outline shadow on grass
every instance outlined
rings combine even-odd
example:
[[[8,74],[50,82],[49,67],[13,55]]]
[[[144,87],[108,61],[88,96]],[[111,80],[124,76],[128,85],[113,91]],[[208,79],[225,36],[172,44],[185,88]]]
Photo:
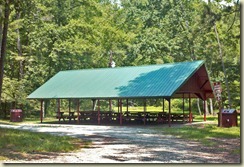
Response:
[[[39,158],[48,158],[48,156],[55,156],[59,154],[59,153],[63,153],[76,150],[82,148],[89,146],[89,142],[84,141],[80,139],[66,136],[56,136],[46,133],[31,132],[22,130],[12,129],[0,128],[0,151],[1,149],[0,155],[1,159],[13,159],[15,160],[20,159],[18,160],[26,159],[24,160]]]
[[[59,153],[55,152],[34,152],[36,151],[28,152],[24,152],[14,151],[10,149],[1,149],[1,153],[0,155],[2,158],[2,160],[11,160],[9,159],[14,160],[37,160],[46,158],[55,157],[59,155]]]

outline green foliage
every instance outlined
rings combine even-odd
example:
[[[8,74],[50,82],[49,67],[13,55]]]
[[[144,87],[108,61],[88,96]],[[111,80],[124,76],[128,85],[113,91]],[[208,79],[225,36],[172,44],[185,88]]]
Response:
[[[240,108],[240,5],[234,1],[231,6],[221,4],[220,1],[210,1],[210,3],[200,0],[183,0],[178,2],[170,0],[144,0],[140,1],[130,0],[117,1],[101,0],[90,0],[86,1],[80,0],[33,0],[29,1],[16,1],[11,4],[11,11],[10,15],[3,87],[0,110],[6,113],[10,107],[20,107],[28,113],[38,110],[41,104],[37,101],[27,101],[25,97],[61,70],[108,67],[110,52],[117,66],[153,64],[158,64],[201,59],[205,59],[211,81],[221,81],[223,89],[223,103],[228,104],[226,89],[217,40],[213,27],[215,22],[218,31],[223,53],[223,58],[229,83],[231,98],[234,108]],[[55,102],[50,101],[46,109],[48,115],[55,110]],[[182,109],[182,102],[179,100],[172,103],[175,110]],[[162,101],[147,100],[149,105],[162,106]],[[91,102],[83,102],[81,107],[90,108]],[[193,110],[197,109],[195,100],[193,102]],[[138,105],[143,106],[140,101],[135,100]],[[67,110],[67,101],[63,105]],[[0,18],[2,21],[3,14]]]

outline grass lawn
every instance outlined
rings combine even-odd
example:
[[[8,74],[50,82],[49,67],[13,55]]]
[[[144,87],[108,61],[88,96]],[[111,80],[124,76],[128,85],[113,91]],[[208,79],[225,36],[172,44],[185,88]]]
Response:
[[[162,107],[148,106],[146,107],[147,111],[156,112],[162,112]],[[137,106],[135,107],[129,107],[128,109],[131,113],[132,112],[144,111],[144,106]],[[124,113],[127,109],[128,108],[125,106],[124,107],[123,105],[122,110]],[[118,108],[114,108],[116,112],[116,110]]]
[[[229,127],[231,128],[219,127],[217,126],[218,122],[218,116],[207,116],[207,121],[211,121],[211,122],[207,124],[195,125],[187,125],[179,127],[168,127],[156,129],[161,131],[164,133],[170,134],[184,138],[194,140],[201,141],[203,142],[211,138],[240,138],[240,116],[238,116],[238,127]],[[194,119],[194,122],[203,122],[203,116],[196,115]]]
[[[17,157],[23,157],[25,154],[57,152],[66,152],[75,150],[79,148],[88,146],[89,142],[81,141],[83,140],[62,136],[54,136],[49,134],[30,132],[16,130],[2,129],[0,127],[0,160],[3,159],[14,158],[17,154]],[[207,120],[212,122],[207,124],[188,125],[172,127],[152,127],[159,133],[169,134],[175,136],[188,140],[192,140],[197,141],[203,144],[203,145],[213,147],[218,145],[217,141],[212,139],[240,139],[240,116],[238,116],[238,123],[239,127],[221,128],[217,126],[218,120],[218,116],[207,116]],[[17,125],[23,123],[27,123],[36,124],[40,123],[40,118],[25,118],[24,121],[19,123],[11,122],[8,120],[0,120],[0,124],[10,124]],[[44,122],[57,122],[57,119],[54,117],[47,117],[49,118],[44,118]],[[203,122],[203,116],[195,115],[194,122]],[[144,109],[139,107],[135,107],[129,111],[133,112],[142,110]],[[240,154],[240,148],[236,148],[236,150],[232,150],[234,154]],[[160,108],[153,107],[149,109],[152,111],[160,111]],[[127,109],[123,108],[124,112]]]
[[[224,128],[219,127],[214,123],[215,124],[211,124],[191,125],[187,125],[179,127],[180,126],[174,127],[165,127],[163,128],[157,127],[154,129],[158,131],[158,133],[162,133],[171,135],[188,140],[196,141],[201,143],[205,146],[210,147],[214,147],[218,146],[219,142],[218,141],[229,139],[236,139],[240,140],[240,127],[236,127]],[[238,146],[233,150],[229,150],[234,154],[240,155],[240,146]],[[213,139],[218,139],[216,140]]]
[[[236,139],[240,140],[240,116],[238,116],[238,127],[229,127],[231,128],[219,127],[217,126],[218,122],[218,116],[207,116],[207,121],[212,121],[206,124],[189,125],[172,127],[168,127],[160,128],[162,127],[157,127],[154,129],[160,132],[158,133],[162,133],[171,135],[179,137],[188,140],[198,141],[199,142],[206,146],[213,147],[217,146],[219,144],[218,141],[212,139],[218,139],[222,140],[229,139]],[[195,115],[194,122],[203,122],[203,116]],[[233,154],[240,154],[240,147],[238,147],[234,150],[232,150]]]
[[[87,147],[91,144],[90,142],[81,140],[81,139],[64,136],[56,136],[49,134],[45,133],[31,132],[19,130],[0,128],[0,160],[11,159],[17,159],[28,158],[29,156],[33,156],[39,154],[49,154],[54,153],[74,151],[79,149],[82,148]]]
[[[205,124],[201,125],[188,125],[180,127],[170,127],[160,128],[160,130],[164,133],[170,134],[176,136],[182,137],[182,138],[194,140],[199,141],[204,141],[213,138],[240,138],[240,127],[235,127],[225,128],[217,127],[217,125],[213,124]]]
[[[24,123],[25,124],[39,124],[40,122],[40,118],[23,118],[25,119],[21,122],[10,122],[10,120],[8,119],[0,119],[0,124],[13,125],[19,125]],[[47,117],[43,119],[44,123],[47,122],[54,122],[58,120],[54,117]]]

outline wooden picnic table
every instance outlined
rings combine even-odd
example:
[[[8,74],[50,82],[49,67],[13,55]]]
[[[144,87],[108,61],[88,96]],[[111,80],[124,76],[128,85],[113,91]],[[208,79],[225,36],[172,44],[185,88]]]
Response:
[[[139,117],[140,119],[140,115],[137,113],[125,112],[123,115],[123,120],[131,122],[131,121],[138,120]]]
[[[142,122],[140,121],[144,122],[144,120],[147,122],[151,122],[156,121],[157,117],[157,113],[147,112],[125,112],[123,116],[123,119],[126,121],[133,121]]]
[[[69,112],[69,115],[67,117],[69,120],[70,123],[73,118],[74,122],[77,116],[73,115],[76,113],[74,112]]]
[[[97,121],[98,116],[97,115],[97,111],[80,111],[79,114],[79,120],[82,121]]]
[[[84,121],[97,121],[98,119],[98,111],[80,111],[79,114],[79,120]],[[115,121],[113,120],[118,120],[119,118],[119,114],[112,111],[100,111],[100,120],[106,122]]]
[[[103,111],[100,113],[101,119],[102,121],[111,122],[111,121],[115,121],[119,119],[119,114],[112,111]]]
[[[188,122],[189,120],[189,114],[185,114],[181,113],[183,114],[178,113],[175,113],[171,114],[172,123],[174,121],[179,121]]]
[[[168,122],[168,113],[164,112],[159,112],[157,118],[157,122],[160,123],[160,122],[164,123]]]
[[[64,122],[65,120],[64,112],[56,112],[56,118],[59,119],[59,122],[62,118]]]
[[[177,113],[171,113],[171,120],[172,122],[176,121],[180,121],[187,122],[189,121],[189,114]],[[163,122],[168,122],[169,116],[169,114],[165,112],[159,112],[158,115],[158,120],[156,121],[161,122],[165,123]]]
[[[128,122],[136,122],[141,123],[152,122],[156,122],[160,123],[160,122],[164,123],[168,122],[169,118],[169,117],[168,113],[164,112],[145,112],[141,111],[137,112],[133,112],[127,111],[129,112],[124,112],[122,116],[123,121]],[[119,121],[120,119],[120,113],[111,111],[100,111],[100,120],[104,122]],[[79,118],[78,116],[79,121],[88,121],[97,122],[98,120],[98,111],[80,111],[79,114]],[[189,114],[171,113],[171,120],[172,122],[177,121],[189,122]],[[68,120],[69,118],[69,122],[76,119],[75,112],[69,112],[67,117],[63,114],[66,112],[55,112],[57,113],[56,118],[60,121],[62,118],[64,122],[66,117]]]

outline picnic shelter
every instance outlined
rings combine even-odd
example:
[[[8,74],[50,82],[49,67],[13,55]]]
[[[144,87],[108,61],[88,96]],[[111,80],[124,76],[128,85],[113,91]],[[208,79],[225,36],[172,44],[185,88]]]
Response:
[[[69,119],[76,118],[78,122],[93,118],[100,124],[103,119],[116,120],[122,125],[123,121],[141,119],[145,125],[147,120],[155,120],[168,123],[170,127],[173,117],[178,117],[185,121],[192,122],[191,99],[194,98],[198,98],[202,99],[204,103],[209,98],[213,98],[214,96],[212,87],[208,73],[205,65],[205,61],[201,60],[196,61],[182,62],[154,65],[132,66],[127,67],[105,68],[74,70],[60,71],[28,96],[27,98],[40,100],[41,104],[40,117],[41,123],[43,120],[43,104],[45,99],[56,99],[58,104],[57,111],[59,121],[62,117],[62,113],[60,110],[60,99],[76,100],[78,105],[80,99],[87,99],[92,100],[93,104],[97,103],[97,109],[95,112],[93,107],[90,111],[80,111],[79,105],[75,114],[69,110]],[[174,98],[182,98],[184,103],[185,98],[189,99],[189,111],[186,115],[183,104],[183,114],[175,116],[171,113],[171,100]],[[163,99],[163,111],[157,114],[151,114],[146,111],[146,99]],[[128,99],[140,99],[144,100],[144,111],[135,115],[129,112],[128,107]],[[100,110],[100,100],[108,100],[111,107],[111,100],[118,100],[118,112],[113,112],[110,106],[110,111],[102,113]],[[122,100],[126,100],[127,111],[122,111]],[[164,103],[165,99],[168,103],[168,113],[164,113]],[[206,110],[204,104],[204,120],[206,120]]]

